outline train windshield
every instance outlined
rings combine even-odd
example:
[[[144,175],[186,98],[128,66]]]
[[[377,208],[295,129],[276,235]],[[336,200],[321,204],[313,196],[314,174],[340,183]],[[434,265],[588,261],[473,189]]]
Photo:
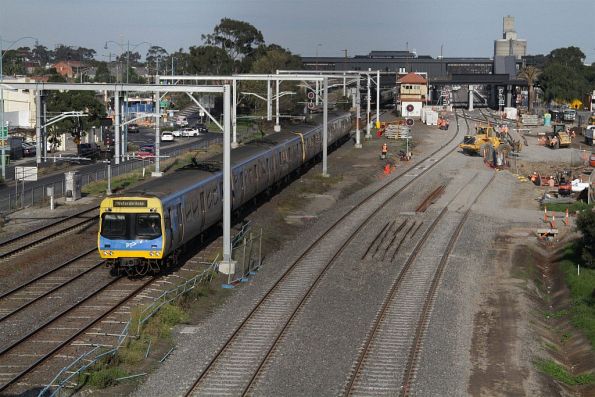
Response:
[[[142,214],[104,213],[102,218],[101,235],[107,238],[132,240],[135,239],[154,239],[161,236],[161,219],[159,214],[149,213]]]
[[[103,215],[101,230],[101,234],[105,237],[112,238],[125,238],[127,234],[127,229],[126,214],[113,214],[107,213]]]
[[[135,234],[137,238],[155,239],[161,235],[160,214],[136,214],[135,230]]]

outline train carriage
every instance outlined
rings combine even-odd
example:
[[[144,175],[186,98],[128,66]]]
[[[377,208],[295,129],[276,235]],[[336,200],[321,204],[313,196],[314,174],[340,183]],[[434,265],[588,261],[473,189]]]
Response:
[[[98,248],[100,256],[107,261],[116,274],[120,268],[133,275],[156,271],[177,261],[178,254],[184,245],[221,220],[222,214],[222,155],[218,155],[194,166],[179,170],[163,178],[152,180],[143,185],[143,192],[117,195],[103,199],[100,208],[100,228],[98,236]],[[322,152],[322,127],[315,127],[302,132],[281,132],[272,134],[261,141],[249,143],[231,151],[232,181],[232,211],[237,209],[267,189],[286,180],[292,173],[317,157]],[[350,133],[351,125],[351,116],[346,114],[329,121],[329,147]]]

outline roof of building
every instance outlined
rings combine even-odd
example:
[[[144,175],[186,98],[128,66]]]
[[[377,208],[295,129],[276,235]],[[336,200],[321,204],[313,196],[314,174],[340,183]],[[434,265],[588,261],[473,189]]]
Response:
[[[410,72],[398,80],[399,83],[416,84],[427,84],[427,80],[420,75],[416,73],[412,72]]]

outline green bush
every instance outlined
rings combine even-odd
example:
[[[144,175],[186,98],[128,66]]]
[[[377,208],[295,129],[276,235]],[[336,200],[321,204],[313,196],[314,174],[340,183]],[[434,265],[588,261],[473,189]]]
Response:
[[[85,377],[85,383],[91,387],[97,389],[102,389],[116,384],[116,379],[127,376],[127,373],[122,369],[118,367],[106,367],[82,376]]]
[[[595,265],[594,261],[595,257],[595,212],[591,210],[588,211],[584,211],[579,214],[576,221],[577,229],[582,233],[582,256],[585,262],[585,266],[593,268]]]

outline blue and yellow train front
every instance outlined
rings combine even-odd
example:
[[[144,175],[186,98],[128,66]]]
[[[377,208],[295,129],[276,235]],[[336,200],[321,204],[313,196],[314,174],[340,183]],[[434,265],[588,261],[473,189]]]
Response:
[[[101,258],[106,260],[109,265],[116,271],[120,268],[124,268],[129,273],[145,273],[149,269],[158,270],[161,266],[164,258],[166,245],[165,223],[160,199],[153,197],[127,196],[125,197],[109,197],[103,200],[100,207],[100,226],[98,236],[98,249]]]

